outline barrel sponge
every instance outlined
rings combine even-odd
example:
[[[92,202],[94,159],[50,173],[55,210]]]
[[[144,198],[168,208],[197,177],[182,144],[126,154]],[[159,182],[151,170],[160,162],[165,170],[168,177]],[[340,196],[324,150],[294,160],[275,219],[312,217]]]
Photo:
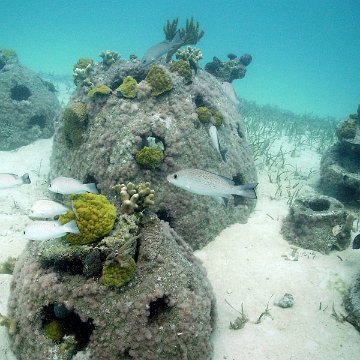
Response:
[[[151,89],[151,95],[155,96],[159,96],[165,92],[172,90],[173,86],[173,83],[170,76],[169,75],[166,70],[159,66],[153,66],[150,70],[145,79],[148,84],[150,85]]]
[[[71,196],[73,209],[64,214],[59,217],[59,221],[64,224],[72,220],[75,220],[80,231],[80,234],[67,234],[64,239],[71,244],[83,245],[92,243],[100,239],[109,233],[113,229],[116,217],[116,207],[110,203],[104,195],[94,194],[90,193],[75,195]]]
[[[131,76],[126,76],[121,85],[116,89],[116,92],[120,92],[124,98],[135,98],[137,95],[137,84],[138,86],[136,79],[135,79]]]

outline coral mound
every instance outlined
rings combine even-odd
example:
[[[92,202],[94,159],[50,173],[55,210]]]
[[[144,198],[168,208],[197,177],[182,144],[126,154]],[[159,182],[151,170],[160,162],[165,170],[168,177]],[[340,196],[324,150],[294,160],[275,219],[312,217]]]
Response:
[[[43,80],[31,70],[23,66],[18,63],[16,54],[13,50],[7,49],[0,49],[0,150],[12,150],[22,146],[27,145],[36,140],[42,138],[50,138],[54,132],[54,119],[60,109],[60,105],[55,94],[53,85]]]
[[[51,254],[45,254],[51,243],[45,245],[32,241],[17,262],[14,273],[9,304],[9,316],[16,324],[16,329],[11,336],[13,350],[19,360],[71,360],[77,353],[85,352],[90,360],[206,360],[211,358],[212,350],[210,337],[214,323],[215,309],[215,301],[204,271],[184,241],[165,223],[148,213],[139,224],[140,231],[137,238],[136,252],[128,268],[135,271],[129,276],[129,270],[121,284],[115,276],[114,263],[109,266],[109,260],[104,262],[100,253],[105,252],[104,247],[76,246],[74,248],[84,247],[88,253],[85,257],[76,250],[73,255],[62,259],[62,267],[54,267],[54,262],[43,261]],[[94,259],[98,258],[104,269],[101,282],[98,274],[88,277],[78,264],[92,257],[87,266],[95,264]],[[103,239],[103,244],[111,244],[120,251],[125,248],[118,245],[125,239],[119,235]],[[58,239],[52,246],[71,251],[73,246],[62,244]],[[77,274],[70,273],[74,271],[77,263]],[[59,251],[56,257],[64,252]]]
[[[195,249],[204,246],[226,227],[237,222],[245,222],[255,203],[237,196],[227,202],[226,207],[213,198],[196,195],[169,184],[166,179],[167,175],[183,168],[197,168],[213,172],[234,180],[236,184],[256,183],[256,173],[251,151],[246,139],[244,126],[234,92],[230,84],[226,87],[214,77],[199,67],[196,71],[188,67],[185,74],[174,70],[171,64],[164,63],[145,68],[135,59],[128,61],[120,58],[106,68],[102,62],[92,65],[92,70],[88,74],[85,82],[79,83],[68,108],[72,109],[75,104],[85,104],[84,121],[76,121],[72,127],[65,112],[58,117],[51,161],[51,177],[69,176],[97,183],[100,192],[115,203],[112,187],[119,184],[150,182],[156,194],[156,202],[153,209],[161,219],[166,221]],[[130,76],[136,87],[136,97],[127,97],[119,94],[119,88]],[[216,124],[221,150],[227,154],[225,162],[214,146],[209,133],[209,127]],[[89,90],[107,88],[107,95],[88,96]],[[70,128],[77,129],[73,137],[69,133]],[[199,115],[199,109],[208,109]]]

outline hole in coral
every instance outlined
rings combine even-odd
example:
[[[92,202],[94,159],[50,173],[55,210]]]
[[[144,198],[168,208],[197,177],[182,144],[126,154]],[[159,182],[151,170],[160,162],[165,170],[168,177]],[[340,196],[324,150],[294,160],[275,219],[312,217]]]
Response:
[[[17,85],[11,88],[11,99],[18,101],[25,100],[27,100],[31,95],[32,94],[29,88],[24,85]]]
[[[330,201],[326,199],[324,199],[318,198],[320,199],[315,199],[310,201],[308,204],[308,206],[311,210],[316,211],[325,211],[329,209],[330,207]]]
[[[237,123],[237,130],[236,128],[238,136],[242,139],[246,138],[245,137],[244,134],[241,129],[241,127],[239,123]]]
[[[156,213],[159,219],[164,221],[167,222],[171,226],[173,222],[173,218],[169,215],[168,211],[164,208],[160,209],[156,212]]]
[[[158,148],[164,151],[166,146],[165,147],[165,142],[163,138],[161,137],[156,136],[153,134],[151,134],[151,136],[142,135],[141,138],[141,148],[146,147]]]
[[[112,90],[116,90],[122,83],[123,79],[115,78],[117,79],[115,79],[110,83],[110,87]]]
[[[44,260],[41,265],[46,268],[52,268],[57,271],[61,272],[65,272],[74,275],[78,274],[82,275],[83,273],[83,265],[82,261],[78,258],[65,258],[63,259],[55,259],[57,260],[52,259],[47,261]]]
[[[170,308],[169,305],[169,300],[170,300],[168,296],[165,295],[160,298],[158,298],[150,303],[149,306],[149,313],[150,311],[148,318],[149,322],[152,322],[157,320],[160,315]]]
[[[35,115],[31,117],[28,124],[29,128],[30,128],[37,125],[41,128],[44,128],[46,125],[46,116],[44,115]]]
[[[205,106],[205,103],[202,95],[201,94],[197,94],[194,99],[195,105],[197,107]]]
[[[236,175],[232,177],[233,182],[234,180],[234,185],[241,185],[245,184],[245,179],[243,175],[244,174],[238,173]],[[234,199],[234,206],[244,205],[246,203],[246,199],[244,197],[237,195],[233,195]]]
[[[58,303],[56,304],[50,304],[43,307],[42,312],[42,325],[45,336],[56,342],[63,342],[63,336],[73,336],[76,342],[75,347],[72,352],[75,353],[84,349],[87,345],[94,329],[93,320],[89,318],[85,323],[80,319],[79,315],[75,312],[66,308],[65,304]]]

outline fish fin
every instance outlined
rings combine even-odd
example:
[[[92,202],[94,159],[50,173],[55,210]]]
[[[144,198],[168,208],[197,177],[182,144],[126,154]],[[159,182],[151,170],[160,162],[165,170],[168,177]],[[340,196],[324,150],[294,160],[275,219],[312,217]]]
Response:
[[[180,35],[180,31],[178,30],[173,38],[170,42],[172,44],[177,45],[181,43],[182,44],[183,44],[183,40],[182,40]]]
[[[28,173],[25,173],[25,174],[21,176],[21,179],[24,184],[30,184],[31,182],[30,178]]]
[[[95,183],[87,183],[89,184],[84,184],[86,187],[88,192],[95,194],[98,194],[99,193]]]
[[[80,231],[77,225],[75,220],[71,220],[71,221],[63,225],[64,229],[67,232],[76,234],[80,234]]]
[[[248,184],[236,186],[237,190],[238,190],[236,194],[237,195],[239,195],[249,199],[257,199],[256,191],[255,190],[258,184],[259,183],[250,183],[252,184]]]
[[[229,178],[218,174],[207,170],[203,170],[201,171],[207,172],[222,178],[224,180],[230,185],[234,185],[235,184],[233,180]]]

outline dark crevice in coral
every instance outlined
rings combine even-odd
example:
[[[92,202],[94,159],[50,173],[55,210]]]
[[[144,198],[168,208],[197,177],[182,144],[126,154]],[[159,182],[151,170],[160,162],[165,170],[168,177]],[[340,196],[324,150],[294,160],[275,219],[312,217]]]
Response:
[[[15,85],[15,86],[11,88],[11,99],[14,100],[18,101],[27,100],[32,94],[29,88],[24,85]]]
[[[42,327],[43,325],[45,336],[46,334],[46,325],[57,321],[58,327],[64,336],[74,336],[77,343],[74,352],[80,351],[86,348],[92,333],[95,328],[93,320],[89,318],[86,322],[82,321],[79,316],[75,311],[68,310],[64,304],[50,304],[43,307],[42,314]],[[63,340],[59,340],[60,342]]]
[[[196,107],[200,107],[205,106],[205,103],[202,95],[201,94],[197,94],[194,99],[194,100]]]
[[[46,261],[42,262],[42,266],[45,268],[52,268],[57,271],[61,272],[65,272],[72,275],[76,275],[77,274],[82,275],[83,273],[83,265],[82,261],[78,258],[73,258],[72,260],[68,259],[59,259],[55,261],[49,262],[51,261],[47,262]]]
[[[232,177],[232,181],[233,180],[235,185],[244,185],[245,183],[245,179],[243,175],[244,174],[238,173],[236,175]],[[234,206],[244,205],[246,203],[246,199],[244,197],[237,195],[233,195],[234,199]]]
[[[84,183],[93,183],[97,184],[98,182],[98,181],[94,175],[89,174],[88,173],[84,179]]]
[[[165,151],[166,148],[165,139],[156,135],[153,133],[150,134],[152,135],[141,135],[141,148],[146,147],[152,147],[157,146],[163,150]]]
[[[138,239],[136,242],[134,256],[133,254],[133,258],[135,262],[136,263],[137,263],[140,253],[140,249],[141,241]]]
[[[239,123],[237,123],[237,130],[236,128],[238,136],[242,139],[246,138],[245,137],[245,136],[242,131]]]
[[[7,62],[3,61],[0,57],[0,72],[2,70],[6,63]]]
[[[156,213],[159,219],[164,221],[168,223],[169,223],[170,227],[171,226],[173,222],[173,219],[169,214],[167,210],[168,209],[163,208],[161,209],[159,209]]]
[[[323,199],[319,198],[320,199],[315,199],[310,202],[309,203],[308,205],[311,210],[316,211],[324,211],[329,210],[331,204],[330,203],[327,199]]]
[[[113,90],[115,90],[122,84],[123,80],[124,79],[115,78],[117,79],[115,79],[111,82],[110,87]]]
[[[149,303],[149,311],[148,322],[152,322],[156,321],[160,314],[169,309],[169,299],[167,295],[165,295],[160,298],[158,298],[155,300]]]
[[[47,119],[45,115],[35,115],[31,117],[28,123],[29,128],[34,127],[32,126],[38,125],[42,130],[46,125],[46,121]]]

